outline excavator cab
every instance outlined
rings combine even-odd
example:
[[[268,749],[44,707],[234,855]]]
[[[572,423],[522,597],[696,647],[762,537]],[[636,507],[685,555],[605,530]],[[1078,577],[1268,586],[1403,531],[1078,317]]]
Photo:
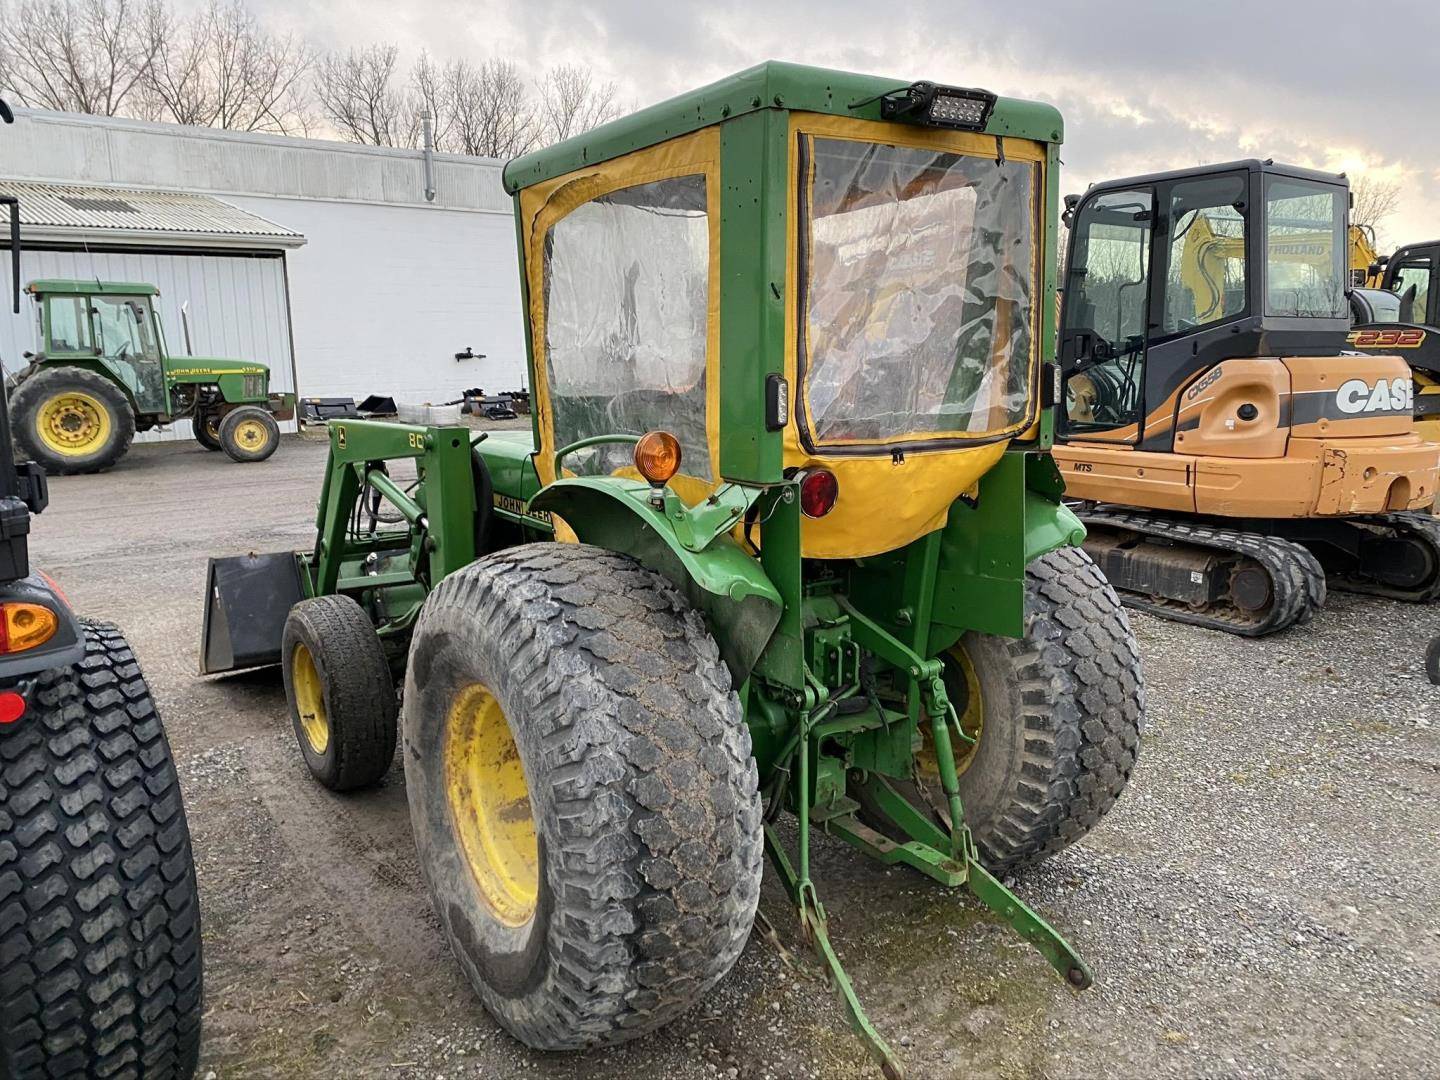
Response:
[[[1414,413],[1418,432],[1429,441],[1440,442],[1440,240],[1404,246],[1386,261],[1377,288],[1357,288],[1350,297],[1354,324],[1346,342],[1354,350],[1372,354],[1391,353],[1402,355],[1410,367],[1414,385]]]
[[[1243,161],[1096,185],[1080,199],[1070,214],[1072,238],[1064,285],[1060,355],[1064,390],[1059,428],[1068,436],[1162,452],[1176,448],[1177,392],[1199,372],[1233,357],[1255,357],[1268,350],[1286,356],[1327,355],[1349,328],[1346,214],[1349,191],[1342,177],[1258,161]]]
[[[1054,456],[1091,535],[1085,546],[1129,604],[1180,620],[1249,635],[1264,634],[1307,619],[1323,604],[1326,584],[1417,600],[1440,596],[1440,532],[1422,511],[1435,501],[1440,449],[1415,433],[1410,369],[1391,347],[1369,356],[1352,348],[1349,186],[1344,176],[1251,160],[1099,183],[1066,204],[1071,236],[1063,278],[1058,357],[1062,384]]]

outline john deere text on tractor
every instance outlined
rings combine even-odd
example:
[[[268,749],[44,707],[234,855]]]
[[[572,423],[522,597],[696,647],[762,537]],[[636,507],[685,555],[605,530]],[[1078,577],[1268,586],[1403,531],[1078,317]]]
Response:
[[[1424,510],[1435,501],[1440,452],[1414,430],[1410,373],[1403,359],[1345,352],[1350,325],[1346,182],[1343,177],[1254,160],[1099,183],[1073,202],[1060,336],[1063,406],[1055,451],[1069,496],[1085,502],[1086,548],[1129,604],[1175,619],[1248,635],[1264,634],[1307,619],[1324,601],[1326,584],[1417,601],[1440,597],[1440,528]]]
[[[10,1080],[87,1080],[94,1077],[142,1076],[165,1080],[190,1080],[198,1062],[202,1007],[201,942],[196,881],[181,793],[166,737],[143,675],[123,636],[111,625],[77,619],[53,581],[28,565],[30,517],[47,506],[45,475],[33,462],[17,465],[0,387],[0,1076]],[[0,195],[0,210],[9,220],[12,308],[19,313],[20,236],[17,198]],[[0,100],[0,121],[11,122],[10,110]]]
[[[12,384],[11,420],[19,446],[52,473],[96,472],[113,466],[127,451],[136,432],[188,418],[198,442],[239,462],[263,461],[274,453],[280,437],[277,421],[294,418],[294,394],[270,394],[268,367],[248,361],[171,355],[153,300],[159,291],[149,284],[94,281],[47,280],[30,282],[26,290],[35,301],[40,347]]]
[[[698,1001],[736,962],[756,913],[764,845],[869,1048],[891,1073],[899,1066],[867,1021],[830,942],[808,855],[812,828],[831,833],[872,857],[969,890],[1029,940],[1074,988],[1092,979],[1075,951],[996,877],[1049,857],[1093,828],[1123,790],[1135,760],[1144,699],[1137,648],[1117,598],[1085,554],[1050,456],[1049,382],[1060,118],[1052,107],[973,91],[770,62],[509,163],[503,177],[515,200],[535,420],[531,433],[336,421],[312,552],[213,560],[202,659],[206,671],[280,660],[301,750],[316,778],[339,790],[375,782],[390,767],[398,730],[391,672],[403,670],[404,770],[420,860],[445,936],[488,1008],[520,1040],[550,1050],[614,1043],[655,1029]],[[772,823],[786,809],[798,819],[793,852]],[[376,499],[403,514],[404,527],[387,532]]]

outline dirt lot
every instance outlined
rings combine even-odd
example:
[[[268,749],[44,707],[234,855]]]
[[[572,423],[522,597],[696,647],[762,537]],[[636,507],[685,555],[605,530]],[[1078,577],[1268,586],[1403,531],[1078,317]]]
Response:
[[[970,903],[904,871],[887,872],[834,843],[818,843],[816,873],[838,946],[880,1029],[891,1036],[914,1077],[1229,1076],[1434,1076],[1440,1068],[1440,693],[1420,673],[1423,644],[1440,629],[1440,612],[1339,595],[1313,627],[1257,643],[1136,617],[1152,696],[1141,759],[1127,796],[1094,835],[1015,884],[1020,894],[1070,936],[1098,974],[1094,989],[1075,996],[1017,939]],[[242,467],[192,445],[140,446],[112,474],[52,480],[52,507],[35,523],[34,560],[59,579],[80,611],[119,622],[138,652],[166,718],[189,808],[203,900],[208,1008],[202,1076],[489,1077],[763,1077],[870,1075],[769,871],[761,904],[785,952],[757,929],[736,969],[703,1006],[656,1038],[585,1057],[536,1055],[513,1043],[484,1013],[443,946],[416,867],[399,764],[377,792],[336,798],[310,781],[292,741],[278,671],[207,680],[195,676],[206,556],[309,546],[325,446],[290,439],[268,464]]]

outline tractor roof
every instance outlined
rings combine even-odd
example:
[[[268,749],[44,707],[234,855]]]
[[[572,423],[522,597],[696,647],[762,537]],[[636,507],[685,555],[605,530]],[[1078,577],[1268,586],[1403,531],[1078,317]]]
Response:
[[[775,61],[768,61],[719,81],[656,104],[546,148],[512,159],[502,173],[506,190],[512,194],[530,185],[758,110],[770,108],[833,114],[873,120],[881,119],[881,96],[908,88],[914,80],[877,77]],[[1063,139],[1063,124],[1059,112],[1051,105],[1012,98],[999,98],[985,128],[985,132],[1058,144]]]
[[[92,279],[75,280],[67,279],[45,279],[30,282],[27,286],[27,291],[31,293],[48,293],[78,295],[159,295],[159,290],[156,286],[146,283],[118,282],[109,282]]]

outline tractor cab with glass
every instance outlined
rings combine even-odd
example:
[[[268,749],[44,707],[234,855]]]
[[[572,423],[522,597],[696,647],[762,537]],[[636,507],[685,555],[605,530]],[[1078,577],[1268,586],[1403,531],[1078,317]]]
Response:
[[[11,403],[12,425],[20,445],[52,474],[95,472],[113,466],[128,449],[135,433],[182,420],[190,420],[197,440],[209,450],[224,450],[234,461],[265,461],[278,447],[278,421],[294,417],[294,396],[270,393],[268,367],[250,361],[170,355],[154,303],[160,292],[154,285],[83,280],[32,281],[25,289],[35,303],[38,346],[15,381]]]
[[[389,767],[399,725],[389,686],[403,680],[403,765],[421,862],[445,935],[488,1009],[520,1040],[551,1050],[615,1043],[655,1029],[700,1000],[734,963],[750,932],[765,849],[865,1042],[889,1070],[899,1064],[866,1019],[829,939],[809,856],[812,832],[823,831],[875,859],[968,891],[1032,942],[1072,987],[1088,986],[1091,974],[1066,941],[1001,883],[999,877],[1050,857],[1094,827],[1126,786],[1137,750],[1144,695],[1135,641],[1114,593],[1085,555],[1050,455],[1058,115],[1052,107],[977,91],[770,62],[508,163],[503,180],[514,198],[535,423],[528,433],[336,421],[312,551],[213,559],[203,646],[206,671],[279,662],[301,751],[319,781],[341,789],[373,784]]]

